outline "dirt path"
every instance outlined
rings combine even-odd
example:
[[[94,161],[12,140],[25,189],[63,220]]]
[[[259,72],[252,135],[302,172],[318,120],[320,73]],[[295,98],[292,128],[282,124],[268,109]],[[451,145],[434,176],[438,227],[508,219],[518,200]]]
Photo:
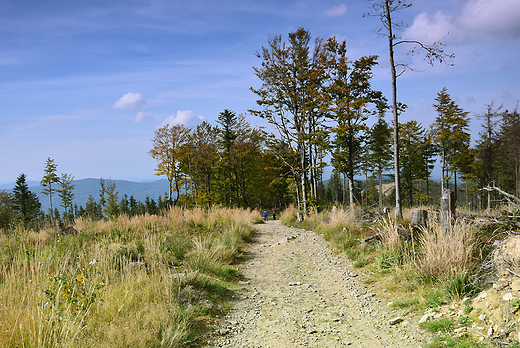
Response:
[[[398,312],[394,312],[375,293],[360,282],[363,276],[356,273],[344,255],[335,255],[326,241],[314,232],[282,226],[278,221],[269,221],[264,224],[257,225],[257,233],[251,247],[252,258],[246,265],[243,271],[247,281],[241,282],[245,290],[238,298],[234,308],[220,323],[211,347],[247,347],[251,348],[308,347],[421,347],[426,338],[417,329],[416,318],[408,318]],[[398,323],[391,322],[398,317],[402,320]]]

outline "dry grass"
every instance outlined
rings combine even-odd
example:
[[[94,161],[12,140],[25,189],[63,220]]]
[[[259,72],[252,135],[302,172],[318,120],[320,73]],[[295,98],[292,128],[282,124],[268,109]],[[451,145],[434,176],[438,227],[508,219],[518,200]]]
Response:
[[[298,215],[299,211],[297,206],[291,204],[286,209],[282,211],[279,218],[282,224],[288,224],[296,222],[298,218]]]
[[[441,278],[445,275],[449,275],[461,270],[467,269],[472,267],[474,262],[472,256],[476,246],[476,229],[473,225],[462,220],[457,220],[446,228],[432,218],[429,219],[428,227],[422,230],[423,234],[421,238],[422,252],[422,258],[421,267],[422,271],[428,273],[428,277],[435,279]]]
[[[398,231],[400,227],[402,228],[396,220],[388,217],[382,217],[373,229],[374,231],[378,232],[381,237],[381,243],[387,248],[392,249],[396,249],[401,243],[400,237]]]
[[[94,222],[88,219],[78,219],[74,227],[79,232],[74,235],[60,235],[53,229],[36,232],[15,231],[0,238],[0,346],[17,347],[178,347],[195,338],[194,320],[208,311],[199,312],[209,300],[218,301],[226,293],[222,279],[229,279],[229,271],[225,267],[239,256],[241,247],[252,232],[254,222],[260,219],[259,212],[229,209],[218,209],[189,211],[173,208],[162,216],[148,215],[133,217],[121,216],[111,221]],[[227,272],[224,278],[219,275]]]

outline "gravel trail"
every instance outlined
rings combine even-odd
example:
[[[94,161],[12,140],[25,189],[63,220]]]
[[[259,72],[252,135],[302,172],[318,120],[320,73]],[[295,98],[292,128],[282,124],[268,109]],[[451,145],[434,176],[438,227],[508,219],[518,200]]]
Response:
[[[351,263],[343,254],[335,255],[327,242],[319,235],[311,231],[282,226],[278,221],[268,221],[263,224],[256,225],[257,232],[250,246],[251,258],[242,270],[246,280],[241,283],[245,290],[237,296],[234,307],[216,328],[210,347],[264,348],[297,347],[421,347],[426,338],[417,328],[417,318],[412,318],[393,310],[372,290],[360,282],[362,275],[353,270]]]

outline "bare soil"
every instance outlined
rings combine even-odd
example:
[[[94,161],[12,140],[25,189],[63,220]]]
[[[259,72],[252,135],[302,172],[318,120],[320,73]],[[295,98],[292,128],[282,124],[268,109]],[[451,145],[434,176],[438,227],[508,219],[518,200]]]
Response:
[[[431,337],[417,330],[418,317],[390,308],[384,294],[364,284],[365,275],[355,270],[344,254],[334,254],[332,247],[319,235],[311,231],[282,226],[279,221],[268,221],[256,226],[257,232],[250,246],[250,258],[242,270],[246,280],[240,283],[243,288],[235,297],[234,307],[215,329],[214,335],[211,340],[210,347],[247,347],[251,348],[284,347],[402,347],[420,347]]]

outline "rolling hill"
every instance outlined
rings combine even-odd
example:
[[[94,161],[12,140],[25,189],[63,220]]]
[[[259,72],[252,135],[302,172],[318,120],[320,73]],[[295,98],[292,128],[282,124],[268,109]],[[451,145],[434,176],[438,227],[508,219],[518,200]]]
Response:
[[[159,195],[163,197],[167,196],[168,188],[168,181],[165,179],[149,182],[136,182],[121,180],[105,180],[108,182],[114,182],[116,185],[116,191],[118,191],[118,198],[121,199],[125,194],[129,197],[132,196],[139,201],[144,201],[147,196],[157,201]],[[74,192],[75,196],[74,203],[85,208],[85,203],[91,194],[97,202],[99,199],[99,192],[100,188],[99,179],[87,178],[89,179],[74,180],[73,183],[75,185]],[[49,197],[41,193],[43,188],[35,181],[28,181],[30,191],[36,193],[42,205],[42,210],[46,212],[50,207]],[[11,193],[15,183],[0,185],[0,190],[5,190]],[[53,196],[53,207],[59,207],[60,199],[56,192]]]

